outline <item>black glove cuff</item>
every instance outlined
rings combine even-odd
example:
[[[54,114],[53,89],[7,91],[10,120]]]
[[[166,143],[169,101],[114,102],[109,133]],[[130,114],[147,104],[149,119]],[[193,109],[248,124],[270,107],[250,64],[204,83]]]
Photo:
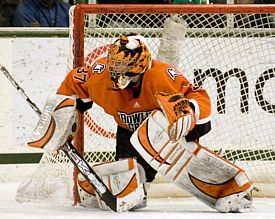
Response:
[[[79,98],[77,100],[76,98],[77,106],[76,104],[76,109],[79,110],[80,113],[83,113],[91,108],[92,108],[93,102],[94,101],[84,102]]]

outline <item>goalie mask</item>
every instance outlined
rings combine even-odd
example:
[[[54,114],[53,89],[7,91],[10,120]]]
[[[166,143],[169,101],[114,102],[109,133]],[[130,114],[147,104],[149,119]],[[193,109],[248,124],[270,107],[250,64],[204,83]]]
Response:
[[[126,88],[130,83],[132,81],[142,74],[151,67],[151,55],[145,40],[142,36],[125,36],[125,35],[120,38],[114,42],[109,51],[107,59],[107,65],[110,75],[112,82],[113,80],[115,90],[122,89]]]

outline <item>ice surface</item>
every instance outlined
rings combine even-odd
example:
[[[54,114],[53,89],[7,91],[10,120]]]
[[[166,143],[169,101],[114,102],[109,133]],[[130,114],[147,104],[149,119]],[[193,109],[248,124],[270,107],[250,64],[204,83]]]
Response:
[[[178,198],[174,199],[170,198],[158,199],[149,199],[147,207],[141,210],[133,212],[118,213],[100,210],[98,209],[86,209],[80,206],[74,207],[69,205],[67,206],[61,205],[52,200],[50,203],[19,203],[15,201],[15,195],[18,184],[16,183],[2,183],[0,186],[0,219],[89,219],[87,218],[96,219],[182,219],[259,219],[275,219],[275,199],[267,198],[256,198],[254,202],[255,208],[253,212],[239,214],[235,214],[227,213],[229,214],[220,213],[206,206],[193,198]]]

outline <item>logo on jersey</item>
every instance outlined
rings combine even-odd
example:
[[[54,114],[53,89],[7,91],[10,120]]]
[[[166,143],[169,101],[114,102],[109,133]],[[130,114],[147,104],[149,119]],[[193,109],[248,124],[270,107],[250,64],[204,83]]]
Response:
[[[168,73],[172,80],[176,80],[175,79],[179,74],[175,69],[171,68],[167,68],[166,71]]]
[[[131,131],[135,131],[141,124],[151,113],[153,111],[148,111],[146,112],[136,112],[131,114],[127,114],[122,112],[118,112],[119,115],[121,120]]]
[[[95,73],[99,74],[103,72],[105,69],[105,65],[100,63],[96,63],[92,69],[92,72]]]
[[[134,108],[138,108],[141,107],[139,103],[136,101],[133,105]]]

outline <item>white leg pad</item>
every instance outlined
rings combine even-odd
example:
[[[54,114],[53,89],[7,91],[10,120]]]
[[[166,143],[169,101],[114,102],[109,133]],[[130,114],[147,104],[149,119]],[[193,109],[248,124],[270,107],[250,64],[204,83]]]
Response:
[[[244,195],[233,195],[238,194],[249,194],[253,187],[252,183],[241,168],[224,159],[206,148],[194,142],[188,142],[183,138],[176,142],[171,141],[167,133],[168,122],[161,111],[155,110],[148,118],[138,129],[131,138],[131,142],[136,149],[147,162],[156,170],[168,180],[196,197],[209,206],[223,212],[238,212],[242,207],[242,200],[246,209],[252,204],[252,200],[247,201]],[[231,197],[230,204],[234,202],[237,204],[221,208],[221,203],[229,203],[225,201],[225,197]]]
[[[125,197],[129,194],[133,192],[137,189],[142,186],[145,181],[145,174],[140,171],[141,166],[139,166],[136,160],[131,158],[112,162],[104,163],[93,166],[94,171],[98,174],[102,181],[116,197],[121,198]],[[98,206],[102,209],[109,210],[105,203],[101,201],[99,197],[94,190],[90,184],[86,181],[84,177],[80,175],[79,178],[79,192],[83,207],[95,207],[95,201],[97,198]],[[133,205],[132,209],[136,209],[144,207],[144,200],[146,197],[146,192],[144,189],[144,194],[142,197],[138,195],[133,203],[125,203]]]
[[[85,179],[81,173],[79,173],[78,176],[78,191],[80,199],[80,205],[84,207],[93,208],[97,208],[99,207],[99,203],[98,203],[96,195],[94,190],[87,180]]]

